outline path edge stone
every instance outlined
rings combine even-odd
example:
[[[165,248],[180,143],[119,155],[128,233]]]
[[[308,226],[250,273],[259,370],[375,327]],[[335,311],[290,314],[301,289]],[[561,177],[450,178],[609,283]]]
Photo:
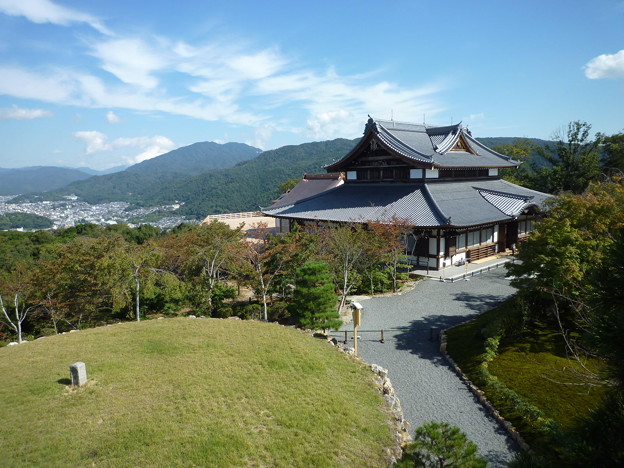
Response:
[[[383,398],[388,409],[392,416],[391,424],[394,435],[395,444],[390,448],[386,448],[390,461],[390,466],[394,466],[398,460],[402,457],[405,446],[412,442],[412,438],[409,432],[411,425],[404,417],[403,410],[400,401],[388,376],[388,370],[376,364],[371,364],[367,363],[360,358],[354,356],[355,352],[354,348],[350,347],[338,342],[335,339],[328,342],[355,359],[365,364],[373,374],[373,381]]]
[[[471,382],[469,378],[464,373],[447,352],[447,330],[443,330],[439,335],[440,343],[440,352],[449,365],[468,389],[476,398],[479,402],[486,410],[497,422],[502,429],[506,432],[513,441],[517,443],[521,450],[526,451],[530,450],[530,446],[526,442],[518,431],[510,422],[505,419],[487,398],[484,392]]]

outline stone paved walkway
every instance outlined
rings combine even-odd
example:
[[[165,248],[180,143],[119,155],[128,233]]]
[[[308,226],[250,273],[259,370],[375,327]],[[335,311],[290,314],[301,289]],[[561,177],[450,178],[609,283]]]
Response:
[[[358,300],[363,307],[362,322],[359,345],[359,356],[369,363],[376,363],[389,370],[389,376],[401,401],[405,417],[412,425],[411,434],[420,425],[431,420],[445,421],[461,428],[479,447],[479,453],[489,460],[488,466],[504,467],[517,449],[514,444],[487,413],[443,359],[437,340],[430,340],[430,329],[443,330],[468,320],[480,312],[490,309],[513,294],[514,290],[504,277],[505,269],[501,268],[475,277],[469,280],[452,283],[429,279],[418,282],[413,290],[397,295]],[[385,329],[385,344],[379,343],[380,333],[366,331]],[[334,336],[339,340],[344,339],[344,334],[335,331]],[[346,324],[344,330],[352,330],[352,324]],[[409,328],[413,330],[391,330],[393,328]]]

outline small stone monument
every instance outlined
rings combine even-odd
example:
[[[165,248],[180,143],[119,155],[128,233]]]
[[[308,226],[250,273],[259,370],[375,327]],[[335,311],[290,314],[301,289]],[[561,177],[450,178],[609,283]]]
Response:
[[[87,377],[86,366],[84,362],[76,362],[70,366],[70,373],[72,385],[79,387],[83,386],[87,381]]]

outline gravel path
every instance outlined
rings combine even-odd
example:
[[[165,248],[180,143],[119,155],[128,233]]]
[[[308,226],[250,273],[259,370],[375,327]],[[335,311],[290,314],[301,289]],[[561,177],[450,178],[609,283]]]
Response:
[[[378,364],[388,369],[390,378],[403,407],[405,418],[412,424],[411,435],[416,427],[431,420],[444,421],[457,426],[473,441],[478,445],[480,454],[489,460],[488,466],[499,467],[505,466],[517,448],[489,415],[446,363],[440,352],[437,340],[430,340],[430,327],[440,331],[463,322],[509,297],[514,291],[504,277],[505,270],[501,269],[474,277],[469,281],[446,283],[435,280],[424,280],[416,284],[414,290],[398,295],[359,300],[363,307],[362,320],[358,354],[365,362]],[[364,331],[389,328],[408,327],[418,330],[385,331],[385,344],[379,342],[380,334]],[[345,336],[337,332],[333,335],[339,340]],[[343,329],[353,331],[352,325],[348,323]]]

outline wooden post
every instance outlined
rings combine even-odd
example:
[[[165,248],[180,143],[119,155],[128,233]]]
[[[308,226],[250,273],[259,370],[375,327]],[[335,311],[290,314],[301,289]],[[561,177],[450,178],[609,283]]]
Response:
[[[353,308],[352,316],[354,328],[354,356],[357,357],[358,353],[358,328],[361,324],[361,313],[362,307],[359,303],[355,302],[353,304],[354,310]]]
[[[380,341],[382,344],[385,343],[384,336],[384,330],[381,330],[381,339]]]
[[[344,331],[344,344],[347,344],[348,342],[348,332],[346,331]]]

